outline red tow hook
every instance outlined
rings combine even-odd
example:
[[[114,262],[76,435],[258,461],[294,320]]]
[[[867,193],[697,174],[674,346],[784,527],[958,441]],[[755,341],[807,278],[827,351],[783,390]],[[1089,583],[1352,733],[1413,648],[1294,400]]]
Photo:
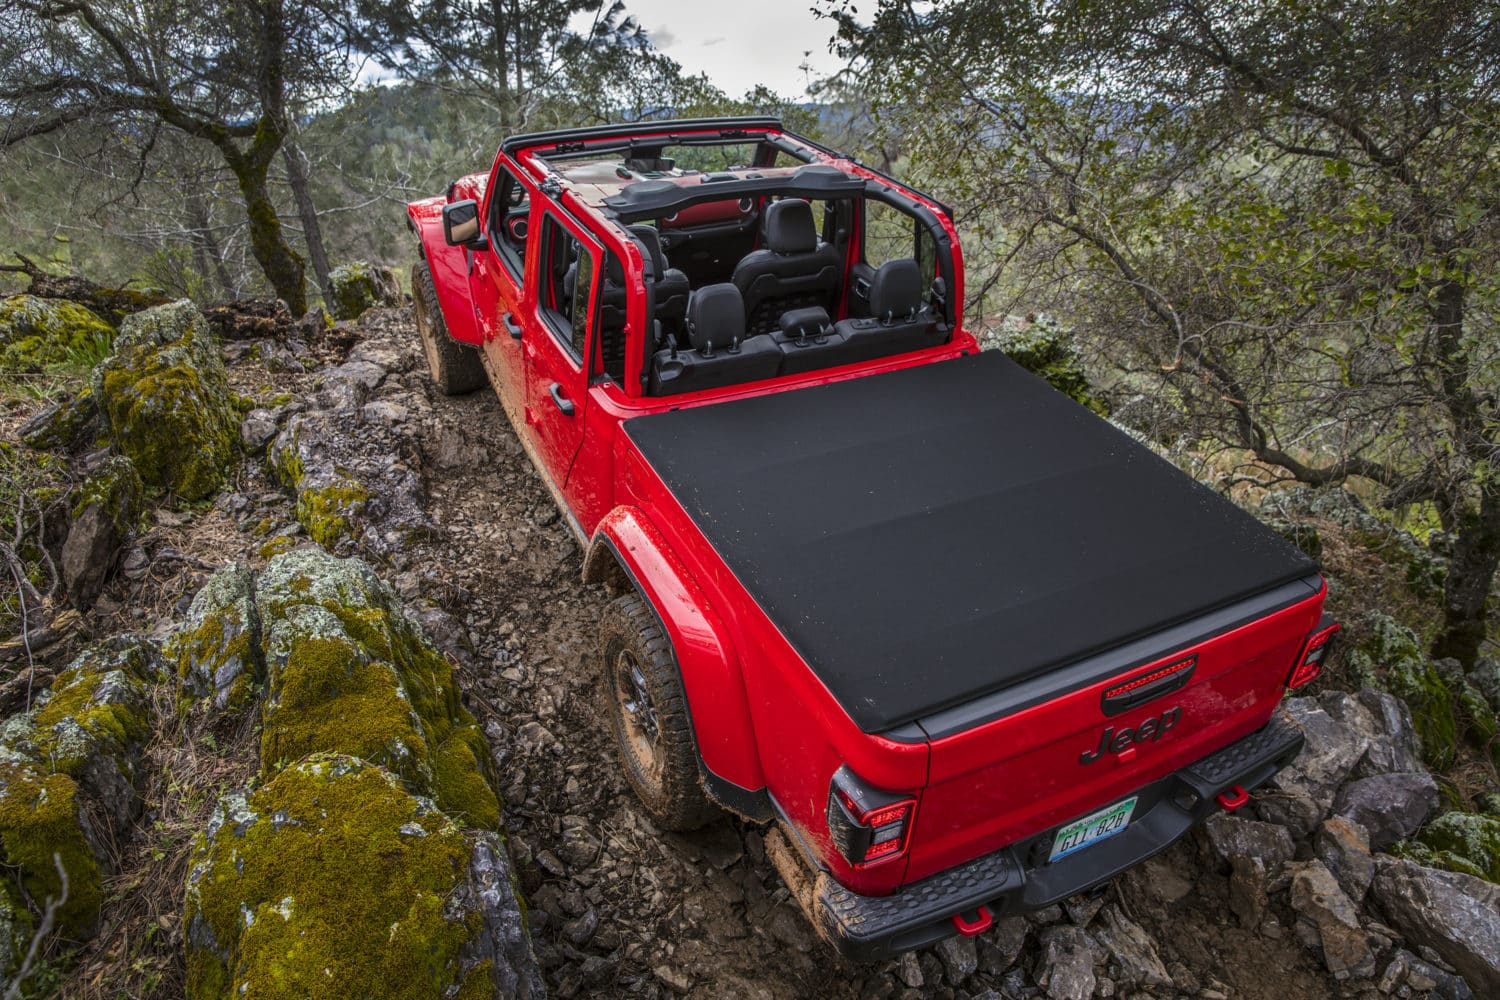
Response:
[[[1217,800],[1224,810],[1230,812],[1236,811],[1249,801],[1249,793],[1240,785],[1236,784],[1231,788],[1217,796]]]
[[[979,906],[975,912],[975,917],[971,920],[962,912],[953,915],[951,919],[959,934],[968,937],[972,937],[980,934],[989,929],[993,923],[993,916],[990,910],[984,906]]]

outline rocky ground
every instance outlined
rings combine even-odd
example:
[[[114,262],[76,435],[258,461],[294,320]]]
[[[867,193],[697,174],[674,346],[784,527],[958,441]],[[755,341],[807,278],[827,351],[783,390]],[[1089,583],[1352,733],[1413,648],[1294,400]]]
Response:
[[[445,398],[431,387],[408,307],[368,311],[357,324],[277,325],[224,343],[228,385],[240,398],[244,455],[220,489],[196,503],[154,507],[80,627],[58,649],[130,629],[167,637],[211,572],[234,558],[253,565],[309,541],[372,561],[456,667],[467,705],[490,739],[513,860],[527,900],[533,947],[554,996],[1073,998],[1132,996],[1296,1000],[1304,997],[1471,996],[1499,986],[1500,938],[1484,926],[1483,907],[1500,908],[1492,884],[1471,878],[1457,892],[1480,909],[1477,936],[1455,946],[1442,922],[1441,873],[1370,851],[1409,837],[1438,806],[1436,788],[1417,760],[1410,719],[1380,699],[1331,693],[1293,706],[1313,745],[1297,769],[1238,818],[1221,820],[1096,894],[880,965],[859,967],[837,958],[817,937],[766,858],[762,829],[727,818],[690,836],[663,835],[636,806],[615,762],[591,654],[604,591],[580,585],[581,553],[518,445],[492,392]],[[232,787],[254,771],[254,750],[243,732],[193,749],[191,769],[167,733],[148,747],[147,832],[125,852],[107,887],[104,928],[56,981],[67,996],[144,996],[181,982],[182,928],[175,919],[190,831],[206,822],[214,797],[174,794],[174,771],[192,771],[194,789]],[[1389,818],[1368,803],[1376,792],[1420,815]],[[1454,959],[1465,947],[1480,955],[1472,967]]]

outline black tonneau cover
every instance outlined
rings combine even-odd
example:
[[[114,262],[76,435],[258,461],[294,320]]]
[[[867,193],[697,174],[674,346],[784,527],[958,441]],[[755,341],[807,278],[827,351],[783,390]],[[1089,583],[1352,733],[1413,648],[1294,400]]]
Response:
[[[625,430],[733,572],[862,730],[884,732],[1310,575],[1317,569],[1308,558],[1250,516],[993,350],[959,359],[811,388],[628,419]]]

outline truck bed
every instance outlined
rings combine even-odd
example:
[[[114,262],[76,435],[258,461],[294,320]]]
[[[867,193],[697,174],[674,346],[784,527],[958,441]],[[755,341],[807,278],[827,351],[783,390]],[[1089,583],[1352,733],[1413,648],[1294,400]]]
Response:
[[[1313,561],[1250,516],[997,352],[797,390],[628,419],[624,430],[737,578],[863,731],[888,732],[1151,635],[1292,585],[1317,572]]]

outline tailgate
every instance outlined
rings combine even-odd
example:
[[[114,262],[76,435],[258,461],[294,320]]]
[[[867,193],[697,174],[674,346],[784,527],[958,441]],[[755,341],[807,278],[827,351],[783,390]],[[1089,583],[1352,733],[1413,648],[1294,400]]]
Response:
[[[931,775],[918,807],[906,881],[916,880],[981,854],[1037,837],[1022,855],[1028,865],[1046,863],[1053,829],[1125,798],[1151,782],[1208,755],[1264,725],[1280,701],[1289,672],[1306,636],[1319,622],[1325,592],[1317,576],[1281,587],[1216,614],[1064,669],[1033,682],[918,721],[931,739]],[[1120,688],[1145,681],[1131,691],[1158,689],[1147,678],[1188,675],[1184,685],[1165,680],[1166,693],[1121,710]]]

